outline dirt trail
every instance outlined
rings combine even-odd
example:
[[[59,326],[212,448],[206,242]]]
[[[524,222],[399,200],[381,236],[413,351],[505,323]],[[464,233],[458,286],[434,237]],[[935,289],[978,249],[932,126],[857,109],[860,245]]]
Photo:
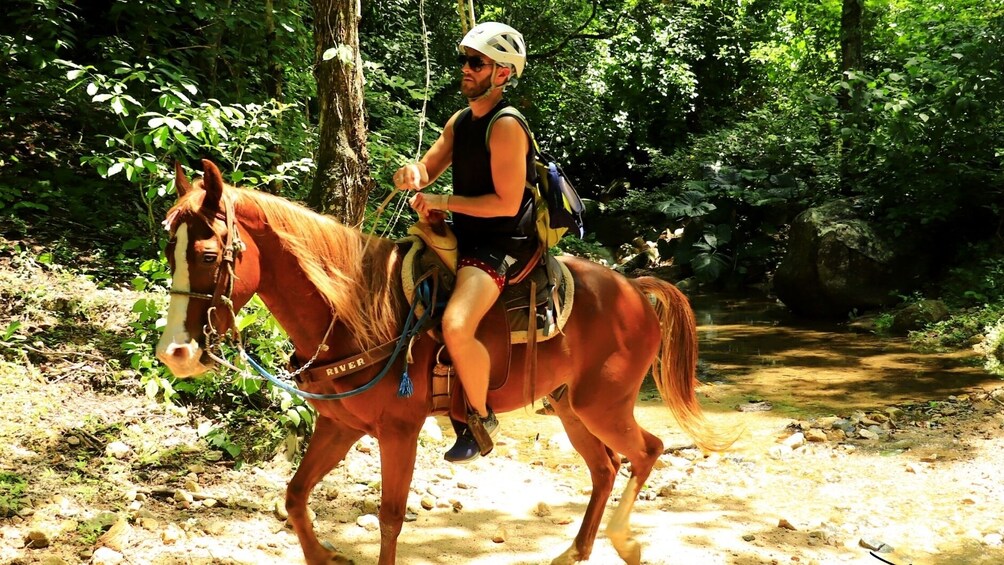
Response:
[[[900,341],[744,319],[748,304],[725,308],[702,316],[702,402],[716,424],[745,427],[746,433],[728,454],[704,458],[680,432],[651,389],[644,389],[637,412],[639,422],[664,440],[667,450],[636,507],[632,522],[648,564],[873,563],[1004,563],[1001,470],[1004,466],[1004,383],[981,374],[964,356],[916,354]],[[18,516],[0,520],[0,563],[268,564],[301,562],[299,546],[277,511],[293,468],[284,458],[236,470],[197,437],[198,416],[148,400],[133,381],[75,371],[54,371],[20,363],[1,363],[0,408],[5,415],[0,442],[0,472],[28,477],[28,504]],[[546,564],[570,545],[589,496],[588,475],[578,456],[569,448],[556,418],[527,411],[501,415],[503,438],[494,454],[465,467],[451,467],[440,459],[453,437],[445,420],[433,420],[422,435],[411,501],[414,517],[400,536],[401,564]],[[364,439],[316,491],[311,503],[321,535],[361,564],[375,563],[380,541],[371,519],[379,500],[378,447]],[[589,563],[614,564],[620,562],[602,532]],[[37,549],[24,547],[30,535],[45,539]],[[753,400],[772,410],[742,412]],[[627,479],[621,475],[614,490],[619,493]]]

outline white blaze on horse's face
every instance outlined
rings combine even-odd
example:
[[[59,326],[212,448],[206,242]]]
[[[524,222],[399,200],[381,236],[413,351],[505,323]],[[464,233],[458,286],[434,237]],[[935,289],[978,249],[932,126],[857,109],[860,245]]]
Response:
[[[182,378],[203,373],[211,368],[199,361],[203,353],[194,336],[190,335],[186,327],[186,321],[190,297],[180,294],[172,294],[169,305],[166,326],[157,346],[157,356],[171,371],[177,377]],[[172,291],[191,292],[191,283],[187,261],[188,237],[187,224],[181,224],[175,233],[174,264],[174,272],[172,278]]]

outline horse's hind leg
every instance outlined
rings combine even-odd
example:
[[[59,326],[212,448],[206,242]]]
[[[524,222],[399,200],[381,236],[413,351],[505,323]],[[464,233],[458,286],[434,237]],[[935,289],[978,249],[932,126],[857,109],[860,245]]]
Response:
[[[311,492],[317,483],[344,458],[350,447],[363,435],[360,431],[349,428],[328,418],[319,417],[316,423],[315,429],[303,459],[287,488],[286,505],[290,523],[299,540],[307,565],[331,565],[352,564],[351,560],[335,554],[323,546],[318,540],[308,515],[307,504]]]
[[[589,431],[612,452],[623,454],[631,463],[631,476],[618,505],[608,524],[606,532],[620,557],[629,565],[639,565],[641,548],[639,543],[631,537],[629,518],[638,494],[648,478],[657,460],[663,451],[663,444],[661,440],[639,426],[634,416],[634,406],[637,387],[627,384],[627,380],[621,379],[618,387],[604,386],[569,388],[569,401],[572,409]],[[645,374],[641,371],[624,370],[621,374]],[[597,383],[612,381],[604,379],[593,381]]]
[[[568,404],[569,395],[565,394],[560,401],[551,401],[551,405],[561,420],[570,441],[585,461],[590,471],[592,483],[592,493],[579,530],[573,545],[561,555],[552,561],[552,565],[567,565],[589,558],[608,498],[613,487],[620,464],[620,457],[609,449],[594,435],[590,432]]]

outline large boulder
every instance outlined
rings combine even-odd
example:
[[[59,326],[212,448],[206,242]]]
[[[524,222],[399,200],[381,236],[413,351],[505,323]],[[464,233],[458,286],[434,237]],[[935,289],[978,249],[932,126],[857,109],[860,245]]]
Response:
[[[795,313],[813,317],[842,317],[854,310],[860,311],[896,304],[899,294],[916,288],[928,272],[926,258],[917,253],[917,238],[891,236],[882,233],[860,213],[851,200],[838,200],[807,210],[796,217],[791,227],[788,248],[773,280],[776,296]]]
[[[910,303],[894,313],[890,328],[890,332],[896,335],[907,335],[912,331],[922,330],[928,325],[948,319],[951,315],[947,306],[942,301],[929,299]]]

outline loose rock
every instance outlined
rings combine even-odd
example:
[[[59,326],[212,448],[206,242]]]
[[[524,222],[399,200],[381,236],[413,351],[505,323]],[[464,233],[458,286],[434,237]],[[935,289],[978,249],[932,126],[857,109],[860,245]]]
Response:
[[[892,547],[880,541],[869,538],[861,538],[859,541],[859,546],[871,550],[881,553],[891,553],[894,551]]]
[[[793,451],[791,447],[784,445],[775,445],[770,447],[768,451],[769,456],[774,459],[781,460],[786,459],[792,455]]]
[[[25,541],[25,547],[31,549],[40,549],[48,547],[51,543],[49,538],[46,533],[38,530],[31,530],[29,533]]]
[[[547,503],[543,502],[539,502],[535,507],[532,512],[535,516],[539,517],[543,517],[550,516],[552,511],[550,507]]]
[[[285,506],[285,502],[277,500],[274,504],[273,509],[273,513],[277,519],[282,520],[288,520],[288,513]]]
[[[425,436],[436,442],[441,442],[443,439],[443,434],[442,430],[439,426],[434,417],[428,417],[425,422],[420,432],[420,437]]]
[[[107,547],[101,547],[96,549],[91,559],[91,565],[117,565],[124,562],[124,556],[119,552]]]
[[[380,525],[378,517],[372,514],[365,514],[356,519],[356,524],[368,531],[375,531],[379,529]]]
[[[805,439],[810,442],[818,443],[827,441],[827,437],[826,433],[819,429],[812,428],[804,432]]]
[[[781,443],[786,446],[792,449],[797,449],[805,444],[805,435],[801,432],[797,432],[784,439]]]
[[[110,529],[99,537],[96,544],[116,551],[122,551],[127,545],[133,529],[125,519],[119,518],[111,527]]]
[[[164,544],[168,545],[173,544],[184,538],[185,534],[180,527],[173,523],[170,523],[161,534],[161,539]]]
[[[119,459],[125,459],[131,451],[131,447],[124,443],[119,441],[115,441],[108,444],[105,449],[106,455]]]
[[[875,440],[879,438],[878,434],[873,431],[869,429],[860,429],[857,433],[861,438],[869,440]]]

